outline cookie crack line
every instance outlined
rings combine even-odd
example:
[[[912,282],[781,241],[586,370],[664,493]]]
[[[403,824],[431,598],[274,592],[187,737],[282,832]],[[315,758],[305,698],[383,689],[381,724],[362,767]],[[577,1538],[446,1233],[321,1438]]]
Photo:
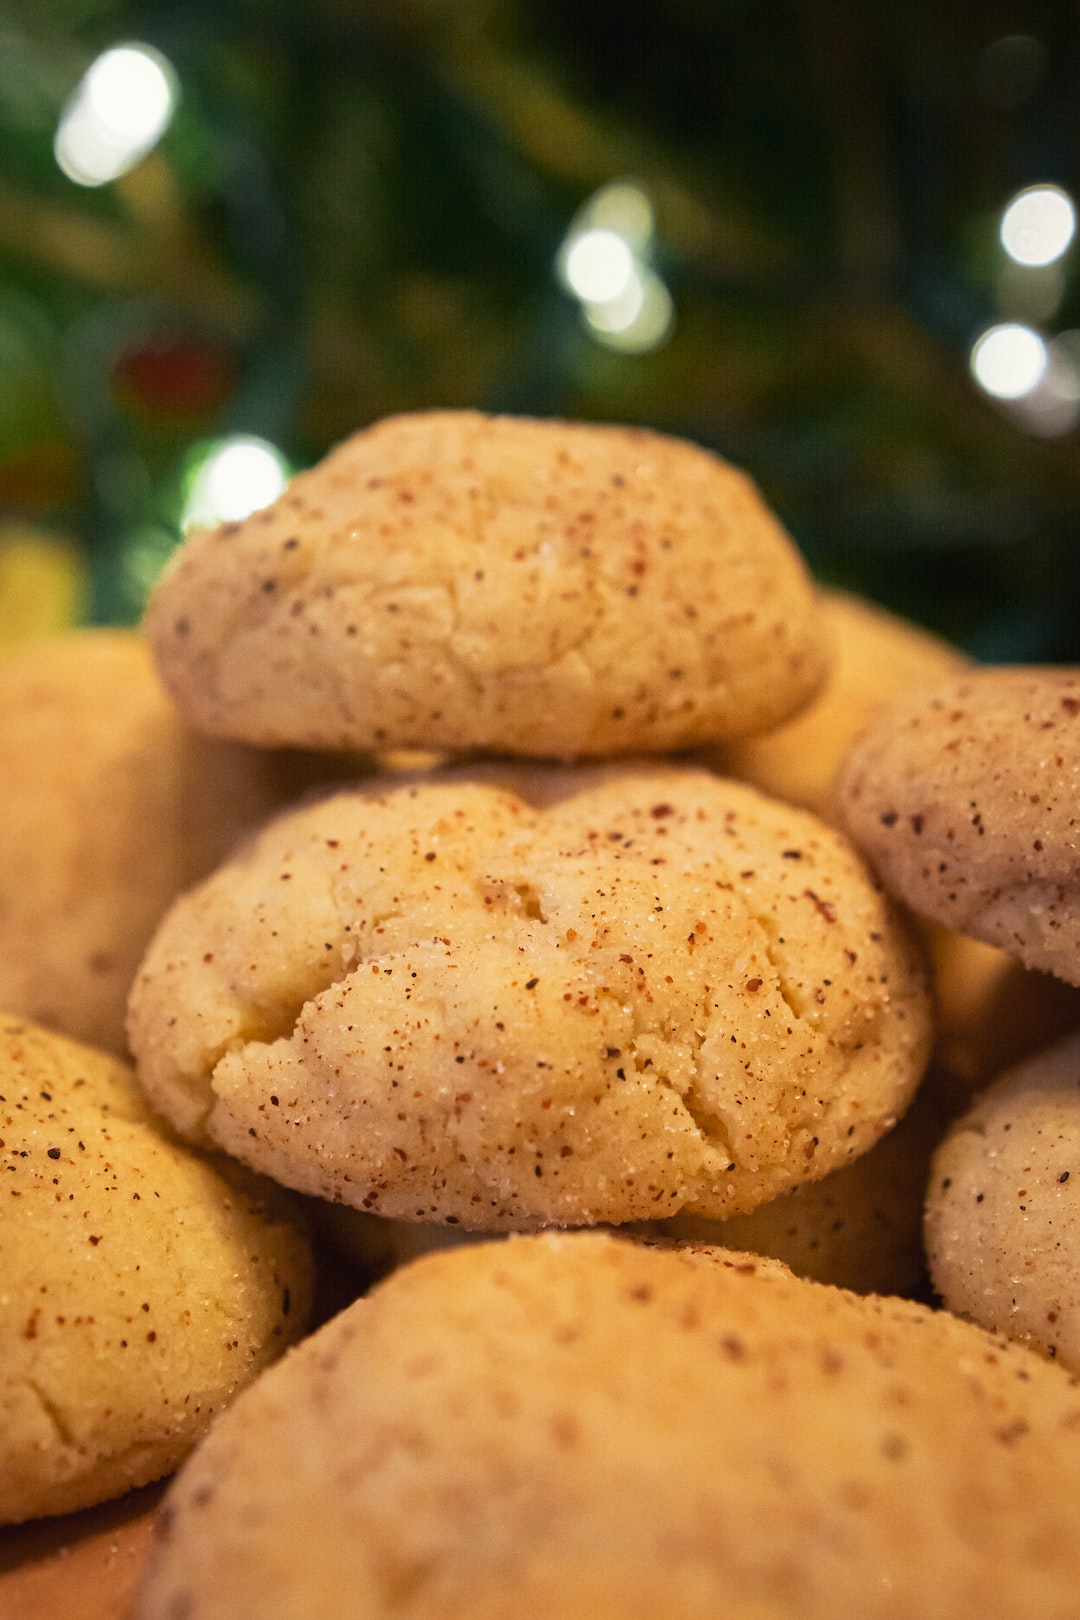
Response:
[[[73,1450],[81,1450],[71,1427],[64,1414],[63,1410],[52,1397],[48,1395],[38,1382],[32,1378],[26,1378],[21,1381],[37,1401],[59,1441],[67,1448]]]
[[[676,1095],[703,1144],[724,1153],[727,1161],[726,1170],[731,1171],[737,1168],[729,1129],[720,1112],[709,1108],[694,1097],[701,1078],[701,1055],[712,1019],[712,1007],[706,1000],[700,1008],[701,1020],[706,1027],[689,1030],[694,1068],[684,1089],[664,1070],[657,1067],[655,1057],[641,1052],[640,1042],[654,1037],[656,1032],[645,1028],[637,1004],[631,1003],[635,1025],[628,1043],[635,1071],[643,1075],[648,1071],[651,1080]],[[597,993],[622,1004],[622,999],[614,991],[604,988]]]
[[[767,960],[775,975],[777,992],[792,1018],[801,1025],[805,1020],[794,999],[792,987],[786,977],[775,947],[771,924],[765,915],[747,905],[747,915],[760,929],[763,942],[762,947]]]

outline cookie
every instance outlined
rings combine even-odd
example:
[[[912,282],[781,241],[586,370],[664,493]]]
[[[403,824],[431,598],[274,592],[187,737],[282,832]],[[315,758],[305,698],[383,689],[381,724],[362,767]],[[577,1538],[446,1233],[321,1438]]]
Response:
[[[656,1224],[658,1234],[766,1255],[782,1260],[798,1276],[858,1292],[929,1298],[922,1234],[923,1201],[931,1154],[944,1132],[947,1118],[938,1074],[927,1076],[906,1116],[869,1151],[820,1180],[801,1185],[750,1212],[719,1221],[681,1215]]]
[[[0,663],[0,1007],[119,1054],[125,1050],[124,1019],[129,985],[154,928],[174,896],[222,860],[238,836],[327,770],[325,766],[194,736],[162,689],[142,638],[130,631],[86,630],[21,647]]]
[[[841,820],[891,890],[922,914],[954,930],[995,945],[1032,967],[1080,986],[1080,858],[1077,854],[1077,805],[1080,800],[1080,671],[1064,668],[1001,667],[967,672],[896,702],[878,715],[851,751],[837,783]]]
[[[379,1620],[408,1613],[410,1620],[501,1620],[524,1613],[542,1620],[713,1620],[720,1614],[774,1620],[953,1620],[1075,1616],[1080,1574],[1080,1389],[1068,1373],[966,1323],[910,1302],[861,1297],[793,1278],[780,1264],[718,1250],[655,1250],[595,1232],[524,1237],[431,1255],[403,1269],[325,1327],[239,1399],[172,1485],[163,1506],[136,1607],[137,1620]]]
[[[815,700],[792,719],[767,733],[732,742],[709,759],[715,768],[754,785],[769,794],[830,817],[835,776],[850,745],[880,706],[917,684],[939,679],[967,663],[958,650],[920,627],[859,596],[832,588],[820,592],[821,615],[830,638],[831,662],[827,680]]]
[[[953,1127],[934,1155],[926,1202],[926,1238],[932,1278],[948,1308],[983,1325],[1035,1345],[1080,1372],[1080,1031],[1076,1033],[1005,1073],[977,1097],[968,1112]]]
[[[311,747],[484,749],[515,754],[563,757],[685,748],[772,727],[811,696],[825,674],[825,657],[814,590],[794,545],[743,474],[697,446],[637,429],[438,411],[390,418],[351,437],[313,470],[296,477],[276,503],[245,520],[192,534],[168,567],[150,603],[145,625],[166,683],[195,725],[206,732],[261,744]]]
[[[546,809],[467,771],[386,789],[341,792],[276,820],[238,857],[177,903],[160,928],[133,985],[128,1030],[140,1077],[154,1103],[185,1135],[215,1144],[292,1187],[383,1215],[486,1229],[644,1220],[685,1209],[715,1216],[753,1207],[864,1152],[906,1108],[926,1060],[930,1004],[921,954],[842,838],[816,818],[702,771],[655,767],[612,771],[575,794],[570,773],[554,771]],[[540,768],[532,774],[534,797],[545,798]]]
[[[307,1324],[312,1290],[312,1261],[307,1239],[283,1213],[284,1195],[234,1167],[216,1167],[166,1137],[153,1121],[129,1069],[117,1059],[8,1016],[0,1024],[0,1524],[71,1512],[121,1494],[170,1472],[204,1433],[211,1419],[258,1371],[279,1355]]]
[[[965,1109],[974,1091],[1010,1067],[1080,1027],[1080,988],[1052,975],[1025,968],[1021,962],[1000,949],[932,924],[925,924],[924,931],[930,949],[936,1004],[934,1059],[940,1087],[949,1094],[953,1114]]]

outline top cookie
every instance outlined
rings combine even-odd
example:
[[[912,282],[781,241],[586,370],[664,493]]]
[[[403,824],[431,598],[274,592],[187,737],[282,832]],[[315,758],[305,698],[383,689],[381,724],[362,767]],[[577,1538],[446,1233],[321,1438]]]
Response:
[[[146,625],[164,679],[192,723],[211,733],[267,746],[481,748],[523,755],[570,757],[689,747],[768,729],[809,699],[826,672],[814,592],[797,550],[745,476],[699,447],[642,430],[486,416],[471,412],[432,412],[391,418],[353,436],[311,471],[296,477],[280,500],[247,520],[193,533],[167,570],[149,606]]]
[[[923,915],[1007,951],[1027,964],[1080,986],[1080,854],[1076,845],[1080,794],[1080,669],[1005,667],[973,671],[917,691],[883,711],[852,750],[837,787],[842,820],[892,890]]]

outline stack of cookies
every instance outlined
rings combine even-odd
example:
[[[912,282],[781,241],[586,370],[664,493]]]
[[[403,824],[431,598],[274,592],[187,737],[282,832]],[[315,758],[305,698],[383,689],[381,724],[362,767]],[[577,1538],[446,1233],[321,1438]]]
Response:
[[[984,891],[933,904],[904,875],[962,840],[901,743],[886,699],[914,683],[980,683],[949,648],[854,599],[816,591],[793,545],[742,474],[699,448],[642,431],[433,411],[362,431],[251,519],[192,534],[161,580],[144,625],[176,731],[292,804],[234,807],[240,845],[157,889],[134,924],[66,886],[70,938],[122,963],[140,1126],[239,1188],[306,1257],[298,1207],[385,1278],[268,1372],[260,1369],[305,1324],[309,1288],[272,1263],[290,1326],[252,1308],[244,1355],[254,1382],[215,1423],[168,1497],[137,1610],[140,1620],[426,1616],[741,1617],[1073,1615],[1080,1570],[1080,1395],[1066,1371],[997,1336],[1014,1325],[956,1287],[955,1308],[984,1327],[903,1297],[924,1289],[919,1225],[927,1180],[950,1196],[966,1174],[944,1158],[990,1125],[945,1126],[1003,1050],[1018,1057],[1080,1018],[1072,988],[1047,998],[1024,963],[1058,972],[1073,957],[1059,822],[1036,816],[1049,857],[1037,871],[1040,948],[1014,945],[1034,894],[982,867]],[[34,1348],[49,1298],[15,1377],[76,1452],[69,1414],[107,1396],[43,1394]],[[934,1281],[949,1300],[945,1252],[970,1254],[979,1237],[931,1211]],[[1062,1224],[1061,1133],[1044,1171],[1022,1174]],[[73,1500],[13,1486],[7,1519],[64,1510]],[[64,996],[21,999],[12,973],[12,1009],[64,1030]],[[124,1271],[111,1347],[147,1307]],[[133,1482],[95,1440],[101,1495]],[[169,1469],[202,1432],[198,1425],[149,1463],[138,1478]],[[179,820],[231,794],[173,789]],[[42,1179],[34,1221],[73,1219]],[[1002,842],[983,799],[974,857]],[[929,928],[944,991],[936,1017],[927,962]],[[21,1418],[11,1456],[45,1456]],[[978,994],[960,932],[979,935]],[[42,1132],[67,1129],[53,1094]],[[55,1037],[20,1023],[20,1039],[51,1047]],[[14,1320],[39,1307],[26,1280]],[[994,774],[989,742],[970,769]]]

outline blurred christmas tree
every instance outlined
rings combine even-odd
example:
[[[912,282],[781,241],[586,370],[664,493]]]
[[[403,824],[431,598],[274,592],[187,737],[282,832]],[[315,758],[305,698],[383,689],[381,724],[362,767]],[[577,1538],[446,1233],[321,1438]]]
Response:
[[[854,586],[996,658],[1080,659],[1080,457],[1080,307],[1069,247],[1080,119],[1080,12],[1058,3],[860,5],[856,0],[625,0],[616,8],[549,0],[158,0],[19,0],[0,9],[0,593],[7,563],[66,615],[132,621],[188,513],[262,491],[360,425],[393,410],[448,404],[641,422],[709,444],[752,470],[822,577]],[[1017,194],[1027,194],[1010,238],[1001,221]]]

